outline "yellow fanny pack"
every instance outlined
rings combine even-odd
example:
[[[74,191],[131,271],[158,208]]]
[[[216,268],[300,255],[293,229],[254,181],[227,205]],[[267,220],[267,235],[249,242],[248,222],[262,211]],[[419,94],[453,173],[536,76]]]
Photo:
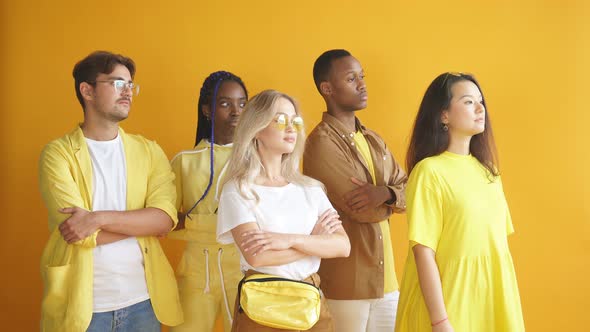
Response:
[[[321,302],[319,288],[307,282],[288,279],[266,274],[254,274],[241,280],[238,288],[239,304],[239,310],[245,312],[250,319],[261,325],[275,328],[291,330],[309,330],[319,319]]]

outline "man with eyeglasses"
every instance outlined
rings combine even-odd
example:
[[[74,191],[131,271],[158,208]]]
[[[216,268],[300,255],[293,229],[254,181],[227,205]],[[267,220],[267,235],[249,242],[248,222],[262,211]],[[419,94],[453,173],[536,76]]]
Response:
[[[118,123],[128,117],[133,99],[140,89],[133,81],[135,66],[133,60],[124,56],[97,50],[75,65],[73,72],[77,97],[83,109],[84,121],[70,133],[47,144],[41,154],[39,169],[40,190],[48,211],[50,237],[42,255],[41,266],[44,285],[41,325],[41,331],[160,331],[160,323],[173,326],[180,324],[183,320],[174,273],[156,237],[173,229],[178,221],[175,207],[176,191],[173,181],[174,176],[165,154],[155,142],[138,135],[126,134]]]

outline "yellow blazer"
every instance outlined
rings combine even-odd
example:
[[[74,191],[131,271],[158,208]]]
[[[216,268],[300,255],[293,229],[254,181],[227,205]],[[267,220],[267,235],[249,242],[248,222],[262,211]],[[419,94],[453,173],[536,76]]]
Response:
[[[84,239],[69,245],[63,239],[57,226],[70,216],[57,212],[60,208],[76,206],[92,211],[92,165],[87,145],[81,129],[78,125],[74,131],[47,144],[41,154],[39,169],[39,182],[41,194],[48,209],[48,223],[51,234],[42,254],[41,263],[41,272],[44,285],[44,291],[42,303],[41,331],[86,331],[91,321],[93,305],[93,249],[96,245],[96,237],[99,231]],[[127,210],[134,210],[144,208],[158,208],[170,215],[175,225],[178,221],[175,205],[176,195],[174,176],[166,156],[160,147],[154,142],[137,135],[127,134],[119,128],[125,151],[127,174]],[[149,295],[157,318],[163,324],[173,326],[183,322],[183,316],[173,271],[156,237],[136,237],[144,255],[145,273]]]

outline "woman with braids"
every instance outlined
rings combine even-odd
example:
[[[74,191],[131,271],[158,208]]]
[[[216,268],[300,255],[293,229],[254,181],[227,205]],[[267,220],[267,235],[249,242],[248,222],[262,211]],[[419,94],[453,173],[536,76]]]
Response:
[[[466,332],[525,331],[518,288],[507,236],[514,231],[499,172],[492,130],[487,106],[479,85],[473,76],[460,73],[444,73],[436,78],[426,90],[416,118],[407,155],[407,169],[410,175],[406,191],[408,227],[410,248],[401,286],[395,332]]]
[[[208,76],[202,85],[198,105],[198,122],[194,149],[181,152],[172,159],[172,167],[176,176],[177,204],[180,221],[176,231],[170,233],[168,237],[188,241],[177,271],[181,303],[183,307],[185,322],[171,331],[209,332],[213,330],[218,313],[222,311],[225,331],[230,331],[237,286],[242,277],[240,270],[239,255],[234,245],[219,245],[216,240],[217,206],[216,194],[219,188],[218,181],[222,177],[231,151],[234,131],[248,97],[246,87],[240,78],[230,72],[218,71]]]

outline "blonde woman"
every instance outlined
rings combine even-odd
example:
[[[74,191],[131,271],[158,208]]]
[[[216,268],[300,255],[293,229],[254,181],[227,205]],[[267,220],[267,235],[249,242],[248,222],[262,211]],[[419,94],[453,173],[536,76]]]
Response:
[[[311,283],[319,287],[320,281],[317,275],[321,258],[347,257],[350,251],[350,243],[337,214],[331,205],[320,182],[299,173],[299,163],[303,150],[305,138],[302,119],[294,100],[287,95],[273,90],[266,90],[252,98],[245,108],[235,132],[234,145],[220,198],[218,215],[217,238],[221,244],[236,243],[241,253],[240,265],[247,276],[257,272]],[[249,319],[236,305],[232,331],[279,331],[273,328],[260,325]],[[333,331],[333,324],[323,297],[320,319],[309,331]]]

